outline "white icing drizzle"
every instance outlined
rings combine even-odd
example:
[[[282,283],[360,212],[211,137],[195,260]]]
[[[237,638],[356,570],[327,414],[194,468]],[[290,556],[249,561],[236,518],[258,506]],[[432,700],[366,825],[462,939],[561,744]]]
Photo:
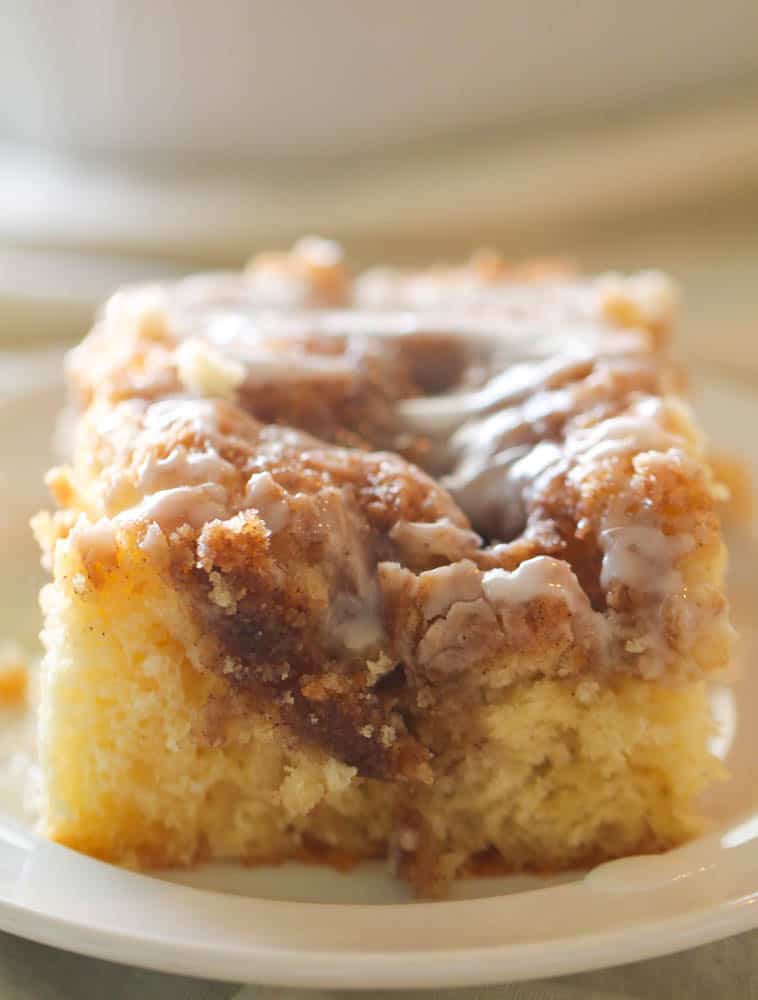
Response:
[[[548,317],[558,311],[571,317],[600,318],[604,316],[609,303],[628,303],[634,310],[639,323],[666,324],[670,322],[677,306],[676,289],[664,274],[654,271],[628,276],[611,273],[580,281],[560,277],[534,282],[523,282],[516,273],[510,277],[505,273],[500,280],[492,281],[484,277],[474,268],[455,268],[425,273],[409,273],[387,269],[371,269],[356,281],[355,296],[358,306],[371,309],[460,310],[468,313],[497,310],[508,316]]]
[[[553,392],[540,392],[521,406],[517,405],[481,419],[463,423],[450,440],[449,454],[453,456],[453,470],[439,479],[475,523],[484,525],[487,532],[507,539],[522,530],[530,497],[544,489],[551,478],[564,473],[577,482],[594,471],[601,460],[648,451],[667,452],[684,444],[682,437],[665,429],[664,422],[669,402],[655,397],[644,397],[638,400],[621,416],[609,418],[587,428],[568,428],[562,443],[537,440],[539,423],[534,414],[559,414],[570,406],[566,389]],[[682,409],[678,401],[672,409]]]
[[[144,495],[179,486],[197,485],[209,482],[217,482],[234,473],[235,468],[214,450],[210,449],[198,452],[188,450],[182,446],[176,446],[166,458],[156,458],[154,454],[150,453],[138,470],[137,486]]]
[[[211,482],[190,486],[181,486],[159,491],[148,495],[139,503],[133,507],[118,514],[111,522],[117,527],[128,527],[149,524],[154,521],[164,532],[169,532],[182,524],[188,524],[195,528],[200,528],[207,522],[224,516],[228,503],[228,495],[223,486]]]
[[[586,469],[601,459],[618,455],[649,451],[665,452],[682,444],[682,438],[665,430],[662,423],[667,403],[657,397],[646,397],[634,404],[628,412],[621,416],[610,418],[590,428],[575,430],[566,441],[566,453],[569,458],[582,460]]]
[[[139,543],[139,548],[145,552],[154,562],[160,563],[168,559],[168,541],[163,531],[156,522],[149,523],[149,525],[143,537]]]
[[[587,596],[567,563],[547,556],[539,556],[525,561],[513,571],[498,568],[482,573],[471,561],[465,560],[419,574],[415,590],[427,627],[417,647],[418,660],[444,672],[456,672],[479,658],[495,655],[508,640],[513,623],[512,612],[535,601],[552,600],[566,607],[566,619],[557,621],[554,636],[563,634],[567,643],[574,639],[593,659],[596,670],[610,665],[611,637],[607,623],[601,613],[593,610]],[[384,564],[384,574],[403,571],[395,564]]]
[[[427,556],[431,554],[443,556],[449,559],[458,559],[464,553],[480,547],[481,539],[475,532],[454,525],[449,518],[443,518],[433,522],[416,522],[398,521],[390,531],[390,538],[405,551],[417,551]]]
[[[445,613],[455,604],[473,601],[481,597],[481,573],[472,561],[461,560],[454,563],[421,573],[419,577],[421,588],[423,612],[427,622]]]
[[[467,421],[517,404],[533,393],[543,388],[552,380],[562,376],[568,377],[588,359],[574,356],[535,364],[519,364],[513,365],[491,377],[482,388],[469,392],[459,392],[443,395],[405,400],[398,405],[398,411],[404,424],[411,429],[433,436],[449,434],[459,429]]]
[[[277,533],[286,527],[290,518],[290,508],[285,498],[287,493],[278,485],[268,471],[253,474],[248,481],[245,496],[245,504],[247,508],[255,510],[265,523],[271,535]]]
[[[245,380],[247,372],[244,365],[237,360],[224,355],[205,340],[196,338],[189,338],[179,344],[174,356],[180,381],[186,390],[201,396],[225,398],[233,398],[237,390]]]
[[[211,400],[191,398],[167,398],[155,402],[145,410],[145,429],[151,436],[158,436],[173,425],[180,423],[188,428],[194,436],[212,442],[218,440],[219,432],[216,410],[214,404]],[[118,409],[114,413],[118,420]]]
[[[261,351],[254,353],[245,353],[242,359],[246,367],[245,384],[250,387],[266,384],[277,383],[298,382],[305,379],[334,380],[342,380],[352,378],[355,370],[346,358],[336,359],[302,351],[269,352]]]
[[[364,653],[379,646],[385,638],[384,624],[375,599],[367,602],[361,597],[353,594],[341,593],[331,602],[328,630],[333,642],[351,652]]]
[[[689,535],[666,536],[658,527],[641,524],[608,527],[601,531],[599,541],[604,553],[600,581],[606,593],[616,583],[622,583],[632,588],[663,597],[674,595],[680,592],[683,586],[682,574],[674,568],[679,559],[694,548],[694,539]]]
[[[538,556],[527,560],[511,572],[501,569],[493,569],[483,573],[482,588],[487,599],[495,607],[517,606],[539,598],[552,597],[564,602],[573,616],[592,616],[602,622],[602,617],[593,612],[588,599],[575,575],[567,563],[547,556]]]
[[[561,448],[550,442],[541,442],[533,447],[526,445],[515,446],[491,456],[484,451],[479,454],[467,454],[460,468],[450,475],[441,478],[441,483],[475,522],[487,525],[492,533],[503,538],[514,537],[523,526],[527,508],[529,493],[541,488],[545,478],[559,473],[565,466],[565,457]]]
[[[268,268],[251,271],[246,278],[246,292],[253,301],[270,308],[290,308],[302,305],[307,296],[309,289],[309,284],[304,276],[299,276],[282,268]]]
[[[457,332],[482,351],[481,380],[455,392],[405,400],[396,407],[403,429],[430,437],[441,466],[440,480],[478,527],[482,523],[494,537],[514,538],[523,527],[530,502],[555,476],[567,474],[578,487],[602,463],[642,453],[686,453],[689,443],[666,426],[680,427],[675,403],[642,396],[621,414],[582,428],[572,425],[573,386],[589,363],[649,354],[651,340],[645,328],[665,327],[671,319],[676,297],[668,280],[654,272],[628,278],[610,274],[588,281],[550,280],[521,285],[505,280],[489,283],[473,269],[409,277],[390,272],[371,272],[358,281],[354,299],[363,310],[307,311],[308,275],[273,263],[242,275],[192,279],[167,290],[141,289],[111,301],[105,322],[166,312],[178,340],[173,353],[182,384],[195,394],[224,395],[273,383],[350,378],[367,343],[417,332]],[[610,620],[594,610],[568,563],[545,556],[527,560],[512,572],[497,569],[482,573],[461,555],[480,541],[475,534],[440,521],[435,524],[398,522],[390,535],[399,546],[460,561],[419,575],[424,612],[429,621],[456,605],[485,600],[497,611],[551,595],[566,604],[578,633],[593,632],[606,648]],[[108,524],[148,523],[165,532],[182,522],[198,525],[223,514],[228,495],[218,484],[230,468],[211,448],[191,456],[176,448],[166,459],[148,459],[140,469],[138,487],[148,494],[134,509],[90,527],[94,547],[108,548]],[[627,524],[621,495],[616,520],[608,515],[598,538],[603,554],[600,584],[606,594],[620,584],[654,596],[659,606],[670,597],[685,598],[678,562],[696,543],[690,536],[666,536],[657,523]],[[331,603],[328,626],[335,641],[353,652],[373,647],[384,636],[372,568],[343,504],[335,501],[321,512],[333,559],[349,555],[350,587]],[[293,514],[283,492],[269,473],[257,473],[249,481],[243,503],[259,513],[272,535],[286,528]],[[212,441],[216,431],[213,418],[199,403],[170,400],[153,407],[149,418],[156,429],[180,415],[182,404],[201,434]],[[339,249],[317,240],[296,246],[295,257],[327,269],[340,264]],[[345,353],[319,354],[285,340],[306,334],[348,337]],[[560,425],[558,443],[544,439],[553,420]],[[264,311],[272,303],[300,309],[278,314]],[[646,622],[654,642],[664,642],[654,623]]]
[[[97,563],[108,564],[115,559],[119,530],[146,527],[139,544],[140,549],[161,562],[166,554],[166,535],[184,523],[200,529],[207,522],[224,516],[228,502],[227,492],[220,484],[204,483],[193,486],[180,486],[148,494],[137,504],[111,518],[103,517],[93,522],[84,515],[80,517],[69,535],[69,542],[77,547],[86,565]]]
[[[77,520],[66,541],[79,551],[86,565],[97,563],[107,565],[113,561],[116,549],[116,526],[113,520],[104,517],[92,522],[85,515],[81,515]]]
[[[497,344],[500,356],[493,361],[494,371],[512,366],[505,379],[508,391],[530,372],[516,373],[518,362],[539,361],[562,365],[569,351],[576,357],[628,356],[649,350],[648,336],[639,329],[620,328],[606,310],[606,302],[629,301],[636,307],[641,324],[668,322],[675,297],[661,275],[605,276],[593,280],[487,284],[468,271],[453,279],[413,278],[410,283],[431,289],[420,298],[403,294],[406,278],[394,283],[396,293],[379,296],[375,302],[362,291],[373,282],[369,275],[358,281],[355,308],[314,310],[310,300],[307,267],[326,268],[338,265],[337,248],[327,241],[310,240],[295,248],[294,258],[306,266],[305,272],[273,265],[245,272],[198,275],[172,284],[135,287],[121,291],[107,304],[102,325],[144,327],[145,320],[158,315],[175,340],[175,362],[183,384],[202,394],[230,395],[240,380],[242,363],[255,383],[314,375],[325,378],[352,373],[339,356],[316,358],[311,354],[286,351],[288,362],[263,347],[266,340],[314,334],[386,339],[421,331],[464,333],[469,343]],[[428,407],[417,416],[414,403],[408,405],[408,419],[444,422],[446,403],[427,400]],[[477,413],[488,406],[486,394],[498,395],[501,386],[497,377],[484,391],[486,397],[470,400]],[[223,349],[223,359],[187,347],[182,342],[199,341]],[[462,298],[453,289],[470,288]],[[459,398],[449,404],[459,408]]]

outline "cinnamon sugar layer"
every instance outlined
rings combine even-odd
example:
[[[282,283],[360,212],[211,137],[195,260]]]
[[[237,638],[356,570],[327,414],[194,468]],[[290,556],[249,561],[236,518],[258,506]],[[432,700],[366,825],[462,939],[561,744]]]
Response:
[[[321,746],[364,776],[428,781],[436,744],[453,718],[518,677],[587,674],[604,680],[620,673],[673,681],[724,665],[730,633],[721,586],[722,547],[709,472],[688,412],[677,396],[677,372],[660,356],[659,337],[668,324],[671,302],[660,279],[596,279],[582,283],[559,277],[519,285],[499,272],[411,278],[364,278],[353,294],[343,273],[334,287],[323,273],[298,265],[298,281],[326,281],[319,305],[370,300],[379,310],[262,312],[259,275],[119,295],[92,334],[72,355],[68,369],[80,418],[71,469],[52,477],[64,513],[46,537],[69,534],[81,552],[86,588],[118,569],[120,548],[135,544],[187,601],[210,639],[206,667],[225,679],[235,700],[261,707],[298,739]],[[384,305],[414,306],[415,312],[384,312]]]

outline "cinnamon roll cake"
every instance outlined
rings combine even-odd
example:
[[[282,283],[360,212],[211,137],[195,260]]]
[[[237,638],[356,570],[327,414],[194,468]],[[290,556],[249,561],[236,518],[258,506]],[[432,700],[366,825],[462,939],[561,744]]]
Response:
[[[552,871],[679,844],[699,830],[696,795],[722,773],[709,751],[708,680],[727,663],[731,633],[723,587],[724,549],[717,511],[719,492],[667,344],[677,304],[672,286],[660,273],[578,278],[551,263],[515,267],[484,253],[465,266],[416,272],[371,271],[352,279],[335,244],[311,238],[285,254],[264,254],[243,271],[121,291],[107,303],[91,334],[69,355],[67,369],[72,436],[68,463],[48,474],[57,512],[39,514],[33,524],[53,579],[43,590],[45,656],[40,711],[44,830],[53,839],[100,858],[136,867],[184,865],[215,857],[265,863],[309,856],[341,865],[385,855],[420,894],[439,894],[456,877],[481,869]]]

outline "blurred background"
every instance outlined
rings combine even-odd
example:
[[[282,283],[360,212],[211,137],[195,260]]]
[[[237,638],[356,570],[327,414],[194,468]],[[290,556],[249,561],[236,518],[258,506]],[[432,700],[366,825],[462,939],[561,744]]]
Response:
[[[497,248],[507,257],[560,256],[588,270],[663,268],[681,283],[685,310],[678,348],[694,366],[696,389],[712,435],[730,454],[755,457],[755,400],[758,389],[758,0],[75,0],[0,0],[0,496],[0,549],[12,572],[0,597],[0,635],[35,650],[39,621],[35,598],[42,578],[37,549],[26,528],[30,512],[49,503],[41,475],[49,463],[50,431],[59,408],[61,352],[85,332],[98,305],[119,283],[241,264],[261,248],[286,247],[302,234],[317,233],[343,241],[353,265],[461,260],[482,245]],[[26,984],[35,968],[56,996],[73,996],[106,972],[0,940],[4,970]],[[755,976],[753,952],[701,952],[702,997],[729,972],[735,990]],[[748,548],[735,578],[735,620],[755,622],[755,572]],[[672,964],[639,966],[654,995],[673,995]],[[114,965],[112,997],[152,992]],[[166,980],[155,991],[185,994]]]
[[[58,339],[82,335],[96,302],[123,280],[239,264],[261,247],[287,246],[300,234],[316,232],[343,240],[354,264],[457,259],[485,243],[517,258],[532,255],[562,255],[589,269],[663,267],[680,279],[686,297],[685,349],[694,360],[758,380],[758,7],[756,0],[640,0],[633,4],[593,0],[418,0],[322,0],[314,4],[293,0],[0,0],[0,343],[6,350],[5,379],[13,379],[10,351],[43,351]]]

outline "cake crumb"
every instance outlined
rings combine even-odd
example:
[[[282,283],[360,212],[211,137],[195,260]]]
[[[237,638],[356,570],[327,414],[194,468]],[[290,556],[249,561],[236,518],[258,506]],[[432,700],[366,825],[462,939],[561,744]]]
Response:
[[[246,378],[246,369],[242,363],[222,355],[202,340],[188,338],[176,352],[176,362],[179,379],[186,390],[202,396],[229,399],[233,397]]]
[[[236,673],[239,667],[233,657],[228,656],[224,658],[222,672],[225,675],[230,675]]]
[[[169,298],[165,288],[156,282],[139,288],[134,288],[114,294],[105,306],[105,321],[120,331],[121,335],[160,343],[171,339],[171,332],[169,320]]]
[[[396,731],[393,726],[383,725],[380,731],[380,741],[384,747],[390,747],[395,741],[397,737]]]
[[[357,774],[357,768],[343,763],[331,757],[326,763],[324,770],[324,774],[326,782],[327,790],[331,792],[338,792],[343,791],[349,786],[353,779]]]
[[[23,707],[26,703],[28,688],[30,665],[29,658],[17,643],[8,641],[0,644],[0,706],[7,707]]]
[[[625,646],[626,651],[633,654],[639,654],[644,652],[648,647],[648,643],[646,639],[640,636],[626,641]]]
[[[407,827],[400,830],[398,834],[397,841],[399,847],[403,852],[412,853],[418,849],[420,840],[419,833],[415,830]]]
[[[586,679],[577,684],[575,691],[576,698],[579,702],[584,705],[591,703],[597,696],[600,690],[600,686],[597,681],[590,679]]]
[[[678,293],[674,283],[665,275],[653,270],[632,276],[606,275],[601,281],[600,309],[604,318],[623,327],[647,329],[650,333],[665,332],[670,327],[676,313],[678,304]]]
[[[373,686],[394,667],[394,663],[384,652],[380,652],[379,656],[374,660],[367,661],[366,665],[369,675],[369,683]]]
[[[212,571],[209,575],[211,586],[210,598],[214,603],[228,614],[236,614],[238,598],[244,595],[240,593],[235,594],[231,587],[219,571]]]
[[[270,305],[309,305],[315,307],[340,307],[346,304],[350,294],[350,276],[344,261],[344,254],[341,246],[335,241],[314,236],[300,238],[288,252],[265,252],[253,257],[246,269],[248,280],[262,298]]]

